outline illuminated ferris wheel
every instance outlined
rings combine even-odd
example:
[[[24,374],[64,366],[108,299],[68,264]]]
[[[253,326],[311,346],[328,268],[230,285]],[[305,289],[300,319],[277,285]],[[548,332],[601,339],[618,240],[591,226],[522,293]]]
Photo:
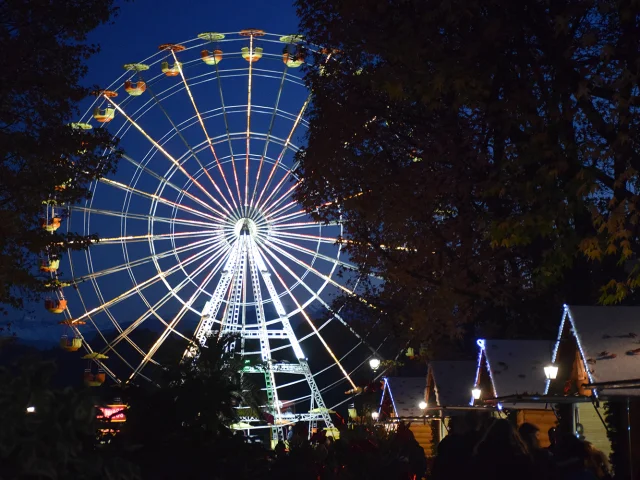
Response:
[[[58,258],[45,258],[40,269],[52,275],[60,288],[46,306],[53,313],[64,314],[62,347],[73,352],[84,348],[86,384],[99,385],[109,377],[118,383],[146,379],[161,365],[165,345],[179,345],[183,361],[192,357],[211,335],[235,334],[233,350],[247,359],[244,372],[258,374],[267,398],[266,410],[278,425],[303,420],[333,426],[324,393],[341,383],[356,389],[350,375],[376,353],[329,304],[337,293],[356,294],[356,268],[345,258],[337,241],[343,232],[341,222],[318,224],[291,197],[300,180],[294,156],[307,125],[304,115],[311,98],[302,80],[304,62],[331,60],[297,35],[275,35],[252,29],[234,33],[203,33],[189,41],[161,46],[156,54],[140,62],[127,64],[123,75],[97,95],[94,103],[75,128],[107,127],[120,140],[124,153],[117,172],[92,184],[93,197],[84,204],[61,207],[50,201],[42,226],[50,231],[59,229],[99,235],[101,240],[82,252],[68,252],[68,265],[61,266]]]

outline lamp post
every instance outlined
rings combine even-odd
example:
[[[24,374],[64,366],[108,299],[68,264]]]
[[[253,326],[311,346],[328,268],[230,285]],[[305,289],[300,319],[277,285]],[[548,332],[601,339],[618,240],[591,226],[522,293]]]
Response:
[[[473,399],[475,400],[479,400],[481,396],[481,389],[477,386],[475,386],[471,391]]]
[[[381,363],[380,359],[374,357],[369,360],[370,369],[371,368],[375,373],[379,367]]]
[[[554,380],[557,378],[558,370],[558,366],[557,366],[553,364],[550,364],[544,367],[544,371],[546,379],[550,380]]]

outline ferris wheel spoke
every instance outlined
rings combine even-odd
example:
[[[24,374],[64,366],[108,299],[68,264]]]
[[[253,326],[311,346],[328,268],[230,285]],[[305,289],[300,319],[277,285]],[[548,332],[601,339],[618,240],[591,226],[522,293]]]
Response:
[[[333,237],[324,237],[316,235],[300,234],[280,232],[275,230],[271,232],[271,238],[277,238],[279,237],[304,241],[334,245],[339,241]]]
[[[246,131],[246,147],[245,170],[245,188],[244,207],[246,212],[248,205],[249,175],[250,145],[251,133],[251,115],[252,85],[253,61],[254,49],[253,51],[254,40],[254,36],[250,34],[249,61],[247,99],[247,117],[246,122],[247,126]]]
[[[285,83],[286,76],[288,69],[288,65],[285,64],[285,68],[282,75],[276,99],[266,137],[263,152],[261,156],[250,202],[250,208],[253,208],[259,182],[264,162],[270,142],[273,129]]]
[[[109,210],[108,210],[71,205],[67,207],[70,210],[93,214],[123,218],[135,220],[151,221],[156,222],[174,224],[193,226],[214,227],[219,226],[219,224],[208,222],[203,222],[194,220],[167,218],[169,217],[161,217],[147,214],[133,213],[127,213]]]
[[[177,126],[152,90],[150,86],[147,86],[147,90],[151,95],[155,103],[163,113],[172,126],[177,135],[178,135],[191,154],[191,155],[196,161],[196,162],[208,178],[214,187],[217,188],[217,186],[207,170],[193,149],[184,136],[181,130]],[[189,95],[193,99],[191,94],[185,79],[184,82]],[[142,76],[139,71],[138,74],[142,80]],[[199,116],[199,113],[196,107],[196,114]],[[230,206],[227,201],[227,205]]]
[[[226,215],[192,194],[170,182],[165,178],[136,161],[124,153],[122,157],[123,158],[141,170],[157,179],[162,184],[170,187],[177,192],[189,198],[200,205],[218,215],[223,217]]]
[[[221,233],[219,228],[214,230],[206,230],[187,232],[178,232],[163,234],[128,235],[117,237],[105,237],[92,242],[93,245],[107,245],[153,241],[166,240],[172,240],[178,238],[189,238],[210,237]]]
[[[317,291],[313,290],[306,282],[292,271],[275,255],[267,248],[263,249],[277,262],[285,269],[311,294],[313,298],[318,300],[330,314],[352,333],[360,342],[340,358],[340,362],[342,362],[354,351],[361,345],[366,346],[375,355],[378,349],[373,347],[354,329],[339,315],[339,311],[333,309],[318,295]],[[314,377],[335,366],[339,366],[340,363],[330,364],[331,365],[313,374]],[[331,318],[318,327],[318,331],[322,330],[330,323]],[[312,332],[299,339],[299,342],[302,342],[316,333]],[[359,367],[359,366],[349,372],[349,376],[353,374]],[[298,380],[282,386],[289,386],[298,382]],[[337,382],[341,383],[345,379],[342,379]],[[365,359],[363,363],[367,361]]]
[[[291,201],[282,207],[266,216],[270,218],[272,223],[276,224],[281,222],[287,219],[293,219],[306,216],[309,216],[310,212],[317,212],[322,208],[332,204],[334,202],[328,202],[324,204],[309,211],[304,210],[298,210],[294,212],[283,215],[288,209],[294,208],[300,205],[293,201]],[[297,183],[295,186],[299,185]]]
[[[73,323],[77,323],[94,314],[104,310],[115,304],[116,304],[133,295],[137,292],[143,290],[178,271],[182,268],[198,260],[208,254],[219,245],[215,244],[208,247],[204,250],[181,261],[167,270],[159,272],[150,278],[134,286],[123,293],[100,305],[86,312],[79,317],[73,320]]]
[[[169,323],[165,330],[146,354],[136,369],[132,373],[128,380],[130,380],[136,376],[145,366],[156,352],[162,345],[171,332],[175,332],[175,327],[177,325],[213,278],[216,272],[212,269],[202,282],[196,291],[191,296],[187,302],[182,306],[180,310]]]
[[[295,219],[304,217],[308,219],[310,213],[305,210],[298,210],[298,211],[277,217],[272,217],[270,221],[274,226],[285,221],[295,220]]]
[[[222,223],[226,220],[222,217],[216,217],[198,210],[166,199],[155,194],[153,194],[143,191],[122,183],[104,177],[99,180],[102,183],[138,196],[152,200],[192,214],[196,216],[216,222]]]
[[[262,255],[262,257],[269,266],[278,279],[282,286],[296,306],[308,324],[322,344],[327,352],[338,366],[344,376],[354,388],[357,388],[355,384],[334,353],[318,330],[313,322],[296,298],[291,290],[286,284],[271,263],[266,255]],[[269,255],[273,256],[271,252],[263,246],[259,247],[262,251],[266,250]],[[289,270],[282,262],[280,265]]]
[[[220,240],[217,238],[207,238],[202,240],[168,250],[164,252],[152,255],[131,261],[125,263],[83,276],[74,278],[72,283],[76,285],[85,281],[114,273],[149,263],[157,259],[166,258],[181,253],[203,247]]]
[[[235,208],[237,209],[237,205],[223,169],[205,125],[183,71],[182,65],[178,60],[174,50],[171,50],[171,52],[183,82],[185,86],[185,90],[189,97],[199,122],[204,134],[210,150],[215,160],[231,200]],[[202,167],[205,174],[209,179],[214,187],[222,197],[230,210],[234,209],[208,172],[208,170]],[[234,173],[238,195],[240,194],[237,175],[234,168]]]
[[[111,319],[113,324],[120,333],[117,343],[123,338],[136,349],[141,356],[144,356],[146,353],[131,341],[123,332],[122,328],[116,320],[111,314],[108,309],[104,310]],[[143,288],[138,289],[136,293],[138,293],[143,301],[147,306],[151,308],[151,306],[141,291]],[[188,277],[182,281],[180,288],[186,284],[190,282],[192,277]],[[175,296],[175,291],[170,288],[168,295],[171,296]],[[166,324],[163,319],[159,316],[155,314],[155,310],[153,314],[157,316],[160,321]],[[127,365],[133,370],[134,367],[127,362]],[[99,296],[102,301],[104,300],[101,294]],[[159,364],[155,361],[153,361],[154,364]],[[138,325],[140,323],[136,323],[134,327]],[[204,268],[201,264],[200,268]],[[104,341],[109,345],[109,342]],[[99,288],[98,291],[99,294]]]
[[[270,211],[277,207],[281,203],[287,199],[290,198],[291,194],[297,187],[301,182],[297,181],[276,199],[269,204],[268,201],[271,196],[265,201],[264,205],[264,209],[265,215]],[[283,184],[283,181],[289,176],[285,175],[278,184],[272,193],[278,192]],[[291,201],[289,205],[294,205]],[[276,210],[275,214],[279,210]]]
[[[289,210],[296,208],[299,206],[295,201],[289,201],[289,202],[277,209],[268,214],[264,214],[268,218],[276,219],[286,215],[283,215]]]
[[[351,290],[337,282],[329,276],[323,274],[310,265],[287,252],[271,241],[267,240],[265,243],[269,245],[274,250],[300,266],[305,269],[313,273],[321,279],[325,280],[349,295],[368,305],[374,307],[367,302],[367,301]],[[267,248],[265,244],[263,244],[263,248]]]
[[[230,157],[232,161],[232,166],[234,174],[234,178],[236,183],[236,187],[238,190],[238,196],[239,194],[239,189],[238,178],[234,160],[234,155],[232,143],[231,134],[229,126],[227,114],[227,110],[224,99],[221,80],[218,63],[216,63],[215,68],[219,93],[220,97],[221,106],[226,133],[229,149]],[[210,42],[213,44],[213,41]],[[240,195],[238,198],[240,199]]]
[[[311,95],[309,95],[303,104],[285,141],[282,149],[276,160],[273,164],[264,186],[263,187],[256,203],[256,208],[260,208],[261,200],[271,181],[279,164],[283,158],[290,144],[292,138],[301,120],[303,115],[311,100]],[[268,199],[263,203],[267,204]]]
[[[288,248],[308,255],[312,257],[321,259],[326,261],[330,263],[333,263],[350,270],[359,271],[357,266],[330,256],[325,255],[318,252],[284,240],[277,238],[272,237],[271,240],[275,243],[279,244],[284,248]]]
[[[156,141],[136,122],[130,117],[126,113],[120,106],[111,99],[105,95],[105,99],[107,99],[125,118],[129,122],[159,151],[182,173],[210,199],[227,213],[229,213],[232,208],[228,209],[223,205],[206,189],[194,178],[189,174],[183,166]],[[223,199],[227,204],[226,197],[222,193],[217,185],[214,182],[214,186]]]
[[[142,323],[153,314],[166,326],[169,326],[164,319],[155,312],[165,304],[187,285],[192,282],[190,278],[185,278],[172,290],[168,291],[165,295],[134,322],[127,329],[121,336],[127,335],[129,334]],[[214,260],[218,260],[217,264],[210,270],[209,275],[212,276],[216,275],[225,261],[224,252],[219,252],[212,256]],[[191,340],[183,335],[176,331],[177,334],[189,341]],[[200,292],[207,293],[201,287]],[[122,340],[120,337],[116,339],[118,342]]]
[[[307,222],[299,222],[283,224],[275,225],[273,229],[275,231],[281,232],[283,231],[307,229],[313,228],[316,229],[320,227],[338,227],[342,225],[342,223],[338,221],[333,221],[324,223],[320,223],[312,221]],[[334,239],[334,242],[338,239]]]
[[[192,256],[193,261],[186,261],[180,262],[175,266],[168,270],[165,275],[159,275],[157,279],[140,284],[136,284],[133,275],[131,278],[134,283],[134,287],[118,297],[109,302],[105,302],[101,292],[97,283],[93,279],[92,281],[97,294],[101,302],[103,302],[102,308],[112,321],[117,330],[121,330],[120,326],[114,317],[112,316],[107,307],[126,299],[138,292],[138,294],[148,306],[148,302],[141,292],[149,286],[154,284],[178,270],[178,268],[182,269],[194,261],[204,256],[209,254],[211,250],[217,250],[215,245],[206,248],[208,249]],[[167,284],[168,289],[171,291],[171,287]],[[72,322],[76,322],[82,318],[79,318]],[[89,314],[93,312],[86,312]],[[139,353],[144,354],[144,352]]]
[[[140,316],[109,344],[107,348],[101,353],[106,353],[110,350],[113,350],[123,339],[129,335],[145,321],[152,316],[154,316],[169,329],[169,323],[167,323],[157,311],[161,308],[187,285],[192,282],[190,278],[185,278],[172,290],[168,291],[165,295],[152,306],[148,304],[149,309]],[[219,253],[212,256],[204,263],[201,266],[204,271],[213,261],[218,260],[218,264],[212,268],[208,274],[207,278],[211,278],[216,274],[224,260],[223,254]],[[175,334],[190,342],[191,340],[178,331],[172,329]],[[199,290],[203,291],[206,286]],[[134,370],[133,365],[130,369]],[[146,353],[142,353],[143,357]]]

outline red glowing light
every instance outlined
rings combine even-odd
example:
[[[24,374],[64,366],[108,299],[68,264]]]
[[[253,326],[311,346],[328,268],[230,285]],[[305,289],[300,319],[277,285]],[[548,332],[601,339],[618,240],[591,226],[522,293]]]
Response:
[[[105,406],[100,406],[96,407],[98,410],[97,419],[113,422],[125,422],[126,418],[125,411],[127,407],[126,405],[109,405]]]

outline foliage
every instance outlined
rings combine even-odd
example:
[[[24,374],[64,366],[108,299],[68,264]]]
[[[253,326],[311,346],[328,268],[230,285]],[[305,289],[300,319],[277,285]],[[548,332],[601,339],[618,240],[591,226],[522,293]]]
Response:
[[[91,397],[84,391],[80,392],[69,389],[61,390],[51,389],[49,385],[55,369],[53,362],[42,362],[33,358],[24,358],[16,365],[0,367],[0,475],[2,479],[25,479],[130,480],[139,478],[134,467],[121,459],[96,450],[96,434],[98,426],[95,419],[95,411]],[[27,406],[35,406],[35,413],[26,413]]]
[[[620,0],[509,1],[465,0],[300,0],[296,2],[305,38],[335,52],[325,66],[308,68],[306,81],[313,94],[308,145],[298,156],[302,178],[295,197],[321,220],[345,222],[345,248],[364,273],[375,273],[385,284],[370,282],[363,296],[376,310],[353,298],[347,308],[352,317],[394,317],[396,332],[435,338],[432,334],[456,334],[468,320],[537,328],[553,315],[552,305],[581,303],[633,301],[640,278],[638,195],[640,158],[638,66],[640,59],[639,3]]]
[[[627,430],[626,406],[623,402],[609,401],[604,404],[604,409],[605,413],[604,417],[607,427],[607,436],[611,444],[611,450],[610,459],[616,478],[628,478],[629,458]]]
[[[156,385],[129,387],[123,391],[123,398],[128,403],[127,420],[122,432],[113,440],[111,447],[117,451],[122,451],[141,467],[144,478],[230,478],[231,472],[235,475],[243,467],[252,472],[259,469],[256,465],[261,464],[263,452],[239,439],[229,427],[239,420],[240,415],[258,415],[260,408],[259,393],[246,376],[241,374],[243,364],[241,358],[230,354],[228,348],[234,338],[224,338],[219,341],[212,339],[206,348],[201,349],[195,362],[185,362],[173,367],[168,367]],[[240,406],[247,407],[239,411]]]
[[[50,255],[57,255],[68,247],[79,249],[96,240],[95,236],[83,237],[71,232],[52,235],[40,229],[38,219],[44,207],[42,202],[55,196],[59,205],[90,197],[89,182],[114,170],[119,154],[115,142],[104,129],[84,130],[74,129],[68,125],[76,113],[76,104],[92,90],[79,84],[87,70],[84,62],[98,51],[98,46],[87,43],[87,34],[98,26],[107,22],[117,12],[112,0],[8,0],[0,3],[0,61],[2,65],[0,103],[0,217],[0,304],[21,307],[24,297],[48,289],[45,281],[34,274],[39,253],[48,250]],[[55,190],[64,183],[66,189]]]

